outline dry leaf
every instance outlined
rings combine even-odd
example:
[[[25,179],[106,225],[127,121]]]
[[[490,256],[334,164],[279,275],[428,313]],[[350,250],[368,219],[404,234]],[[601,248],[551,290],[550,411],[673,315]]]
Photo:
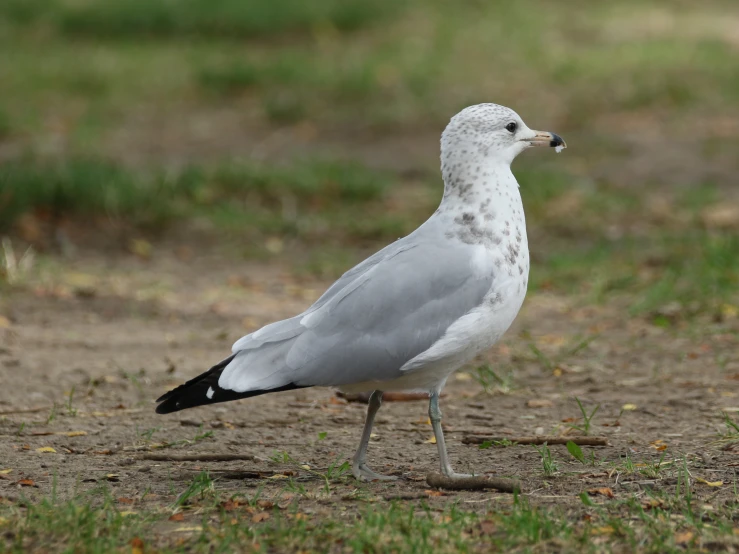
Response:
[[[482,534],[490,535],[494,533],[496,529],[496,526],[494,522],[489,520],[485,520],[480,523],[480,530]]]
[[[107,474],[106,477],[107,480],[113,482],[118,482],[119,480],[119,475],[117,474]]]
[[[637,409],[637,405],[629,403],[622,405],[622,410],[625,411],[633,411]]]
[[[131,554],[144,554],[144,544],[143,540],[135,536],[130,542],[131,550]]]
[[[30,487],[34,487],[38,488],[38,485],[35,484],[34,480],[30,479],[22,479],[17,482],[18,485],[23,486]]]
[[[65,436],[69,437],[86,436],[88,433],[85,431],[69,431],[71,432],[61,433]]]
[[[256,523],[264,521],[270,518],[270,514],[266,512],[262,512],[255,514],[252,518],[252,522]]]
[[[428,489],[430,490],[424,490],[424,492],[427,496],[432,497],[436,497],[445,496],[445,495],[442,491],[436,490],[432,490]]]
[[[594,488],[587,491],[589,495],[593,496],[596,495],[600,495],[605,496],[609,498],[613,498],[614,494],[611,488],[605,487],[601,487],[599,488]]]
[[[130,252],[139,257],[143,259],[150,259],[152,252],[152,245],[147,241],[143,239],[132,239],[129,243],[128,247]]]
[[[686,532],[675,533],[675,540],[676,544],[685,544],[689,542],[693,539],[694,535],[691,531],[684,531]]]
[[[0,328],[9,328],[11,324],[10,320],[7,317],[0,315]]]
[[[133,504],[134,502],[134,500],[130,498],[124,497],[119,497],[116,501],[122,504]]]
[[[261,508],[266,509],[272,509],[274,506],[274,502],[273,502],[269,500],[262,499],[257,501],[257,505]]]
[[[723,481],[717,481],[711,482],[697,476],[695,480],[699,483],[704,484],[711,487],[720,487],[724,485]]]
[[[176,513],[172,515],[167,519],[170,521],[174,521],[178,522],[184,520],[184,514],[180,512],[181,513]]]
[[[48,447],[41,447],[36,449],[37,452],[42,453],[56,453],[56,451],[54,448],[50,447],[46,446]]]
[[[428,439],[429,440],[424,441],[424,443],[432,444],[436,444],[436,438],[437,437],[433,436]]]
[[[6,475],[12,472],[13,471],[12,468],[10,469],[6,469],[0,470],[0,474]]]
[[[546,399],[532,399],[527,402],[527,407],[532,408],[537,408],[552,407],[554,403],[550,400]]]

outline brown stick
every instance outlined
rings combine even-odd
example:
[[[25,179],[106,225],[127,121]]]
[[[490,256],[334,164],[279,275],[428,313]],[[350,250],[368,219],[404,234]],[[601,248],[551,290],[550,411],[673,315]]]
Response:
[[[144,453],[137,456],[138,459],[156,461],[164,461],[179,462],[194,461],[211,462],[244,460],[249,461],[262,461],[255,456],[246,454],[199,454],[181,455],[162,453]]]
[[[481,444],[485,442],[490,442],[507,441],[519,444],[528,445],[540,445],[546,443],[550,445],[563,445],[572,442],[578,445],[591,446],[608,446],[607,437],[574,436],[570,437],[548,436],[533,436],[511,437],[495,437],[480,435],[467,435],[462,438],[462,444]]]
[[[34,413],[49,410],[53,407],[51,406],[40,406],[42,407],[20,409],[16,409],[6,410],[0,411],[0,415],[20,414],[25,413]]]
[[[427,484],[434,488],[453,490],[470,490],[495,489],[504,492],[514,493],[521,490],[520,483],[514,480],[496,478],[492,477],[476,476],[461,478],[450,478],[436,472],[427,474],[426,479]]]

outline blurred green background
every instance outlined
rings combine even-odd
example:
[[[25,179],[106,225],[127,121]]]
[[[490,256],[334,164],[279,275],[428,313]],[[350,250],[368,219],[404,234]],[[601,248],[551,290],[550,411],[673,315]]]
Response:
[[[443,190],[438,170],[438,137],[449,118],[467,104],[498,102],[517,110],[532,128],[552,130],[566,137],[569,147],[563,154],[530,151],[514,163],[527,211],[533,256],[531,289],[583,294],[592,302],[621,297],[633,314],[644,314],[661,326],[694,316],[735,317],[739,279],[739,62],[739,4],[734,1],[569,1],[319,0],[1,0],[0,5],[0,233],[52,257],[78,248],[98,249],[101,256],[145,254],[149,245],[182,243],[193,249],[229,243],[229,256],[288,259],[321,277],[333,277],[371,251],[415,228],[432,212]]]

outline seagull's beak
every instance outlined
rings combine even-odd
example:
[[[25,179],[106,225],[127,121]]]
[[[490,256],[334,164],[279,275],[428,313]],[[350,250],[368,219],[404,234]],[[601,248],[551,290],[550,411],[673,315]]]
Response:
[[[566,143],[560,136],[554,133],[541,131],[533,131],[534,136],[523,140],[527,142],[532,146],[545,146],[566,148]]]

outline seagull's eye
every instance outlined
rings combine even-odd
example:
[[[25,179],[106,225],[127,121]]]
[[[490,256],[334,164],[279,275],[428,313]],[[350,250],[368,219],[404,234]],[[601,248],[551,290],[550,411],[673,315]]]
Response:
[[[510,132],[513,133],[515,132],[517,128],[517,124],[515,122],[511,122],[507,124],[505,128]]]

